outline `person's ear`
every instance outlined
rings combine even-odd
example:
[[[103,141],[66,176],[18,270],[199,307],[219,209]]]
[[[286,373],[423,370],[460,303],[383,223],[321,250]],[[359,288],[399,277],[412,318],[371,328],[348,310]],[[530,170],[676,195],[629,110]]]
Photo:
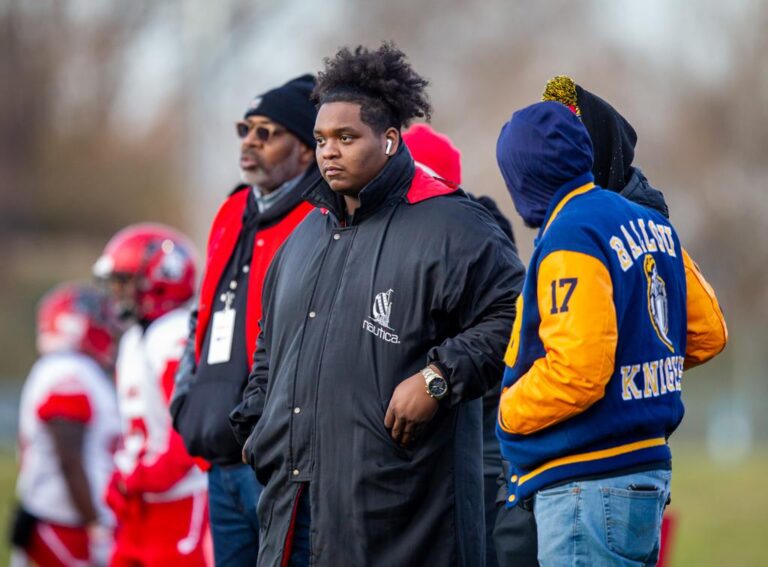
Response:
[[[301,166],[307,166],[315,160],[315,148],[312,148],[306,145],[302,144],[301,151],[299,157],[300,162]]]
[[[385,133],[385,148],[384,152],[388,157],[394,155],[397,151],[399,147],[400,141],[400,137],[399,132],[396,128],[390,127]]]

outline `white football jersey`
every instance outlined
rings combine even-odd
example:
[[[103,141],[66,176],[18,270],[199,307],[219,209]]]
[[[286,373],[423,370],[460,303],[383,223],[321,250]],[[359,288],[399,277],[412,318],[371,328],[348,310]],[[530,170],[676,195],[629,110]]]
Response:
[[[126,331],[121,340],[117,360],[117,387],[121,418],[123,423],[123,445],[115,456],[116,465],[124,475],[130,476],[139,465],[150,467],[168,453],[172,425],[167,400],[170,393],[163,390],[172,387],[175,369],[182,354],[188,335],[189,309],[178,308],[153,321],[145,330],[137,323]],[[142,497],[148,502],[169,501],[189,496],[207,488],[207,477],[197,466],[191,466],[184,476],[164,492],[143,491]]]
[[[44,354],[34,365],[24,385],[21,396],[19,437],[20,451],[20,470],[17,485],[17,492],[22,505],[32,514],[48,522],[71,526],[82,525],[83,521],[70,498],[53,440],[46,425],[48,419],[59,417],[81,421],[85,426],[83,460],[92,495],[101,523],[111,526],[115,519],[104,501],[105,489],[114,469],[113,454],[118,444],[121,432],[114,382],[94,360],[80,352]]]

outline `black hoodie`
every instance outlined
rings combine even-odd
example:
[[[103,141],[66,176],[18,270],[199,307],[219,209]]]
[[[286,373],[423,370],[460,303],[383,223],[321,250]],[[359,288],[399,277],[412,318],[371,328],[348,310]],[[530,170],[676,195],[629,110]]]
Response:
[[[657,211],[669,219],[669,212],[663,194],[651,186],[640,169],[632,166],[637,139],[637,135],[633,127],[620,113],[604,100],[576,84],[577,103],[581,113],[581,118],[592,140],[594,157],[592,173],[595,177],[596,185],[617,192],[629,200]]]

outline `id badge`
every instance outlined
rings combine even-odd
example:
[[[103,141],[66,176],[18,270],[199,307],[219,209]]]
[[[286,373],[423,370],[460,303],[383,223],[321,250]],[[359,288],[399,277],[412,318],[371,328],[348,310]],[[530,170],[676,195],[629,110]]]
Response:
[[[235,309],[226,309],[214,312],[212,319],[211,332],[207,362],[210,365],[228,362],[230,360],[235,321]]]

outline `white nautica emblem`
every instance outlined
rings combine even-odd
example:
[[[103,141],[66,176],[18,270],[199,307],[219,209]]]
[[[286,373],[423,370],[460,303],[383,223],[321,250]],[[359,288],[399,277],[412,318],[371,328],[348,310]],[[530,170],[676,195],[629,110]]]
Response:
[[[391,296],[394,290],[390,289],[388,291],[377,294],[372,307],[372,319],[384,327],[389,328],[389,322],[392,306]]]
[[[393,289],[389,289],[388,291],[379,293],[375,296],[371,312],[370,320],[366,317],[362,322],[362,328],[376,337],[382,340],[395,345],[400,344],[399,337],[394,330],[389,325],[390,318],[392,307],[392,299]],[[372,319],[376,324],[372,323]]]

